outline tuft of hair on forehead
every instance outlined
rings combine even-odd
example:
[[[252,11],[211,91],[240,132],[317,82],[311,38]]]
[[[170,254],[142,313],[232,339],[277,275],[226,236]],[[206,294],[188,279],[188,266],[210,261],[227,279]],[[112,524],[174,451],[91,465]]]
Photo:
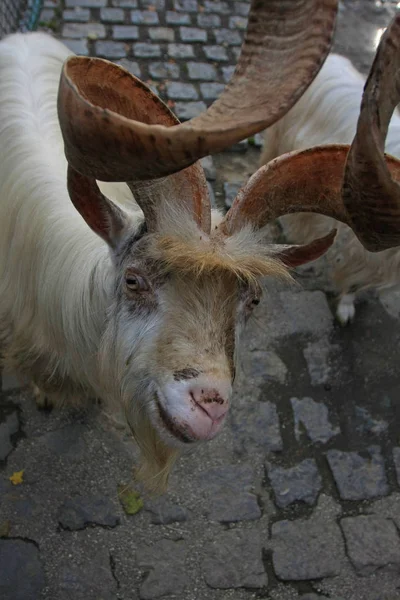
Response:
[[[186,273],[191,273],[196,277],[205,274],[229,273],[241,280],[254,284],[260,277],[271,276],[283,279],[292,279],[289,271],[265,242],[261,231],[255,231],[251,226],[246,225],[239,231],[228,237],[222,236],[217,227],[210,235],[205,234],[193,224],[185,228],[181,227],[179,231],[170,231],[166,230],[154,235],[149,248],[150,256],[165,265],[166,269],[174,269]]]

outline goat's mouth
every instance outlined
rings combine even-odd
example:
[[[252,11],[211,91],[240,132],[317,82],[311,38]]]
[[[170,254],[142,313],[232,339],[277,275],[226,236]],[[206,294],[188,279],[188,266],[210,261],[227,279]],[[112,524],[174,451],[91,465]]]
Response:
[[[162,423],[167,431],[175,438],[181,442],[186,443],[184,444],[194,443],[196,440],[192,438],[188,435],[183,432],[181,428],[180,428],[175,424],[173,419],[169,416],[167,412],[163,407],[159,399],[157,394],[154,395],[155,403]]]

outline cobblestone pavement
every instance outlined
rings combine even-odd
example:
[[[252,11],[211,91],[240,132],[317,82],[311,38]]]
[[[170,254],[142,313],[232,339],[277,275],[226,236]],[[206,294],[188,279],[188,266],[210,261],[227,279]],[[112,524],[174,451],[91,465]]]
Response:
[[[0,401],[0,599],[5,600],[120,600],[149,599],[247,600],[261,598],[276,600],[400,600],[400,411],[399,407],[400,297],[396,290],[380,298],[368,294],[359,305],[355,324],[342,330],[333,319],[332,296],[323,259],[297,273],[298,285],[279,287],[267,283],[267,292],[246,332],[231,418],[221,437],[182,457],[172,477],[169,493],[161,498],[136,501],[137,514],[127,515],[118,497],[118,487],[131,485],[131,468],[137,452],[129,436],[111,426],[97,405],[85,411],[38,412],[27,388],[20,388],[12,374],[3,373]],[[248,9],[248,2],[203,0],[66,0],[62,9],[47,0],[41,26],[56,30],[74,51],[116,59],[157,88],[182,118],[203,109],[221,90],[235,63]],[[342,3],[335,48],[349,55],[363,72],[370,64],[377,34],[387,23],[396,3],[361,0]],[[207,163],[207,173],[218,202],[231,199],[239,182],[254,169],[259,155],[253,139]]]

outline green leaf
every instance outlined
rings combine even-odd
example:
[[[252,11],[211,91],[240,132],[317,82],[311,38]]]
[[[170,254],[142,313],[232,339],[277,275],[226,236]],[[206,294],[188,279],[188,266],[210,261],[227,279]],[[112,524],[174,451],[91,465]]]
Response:
[[[144,504],[138,492],[126,485],[118,485],[118,496],[121,503],[126,514],[133,515],[140,511],[143,508]]]

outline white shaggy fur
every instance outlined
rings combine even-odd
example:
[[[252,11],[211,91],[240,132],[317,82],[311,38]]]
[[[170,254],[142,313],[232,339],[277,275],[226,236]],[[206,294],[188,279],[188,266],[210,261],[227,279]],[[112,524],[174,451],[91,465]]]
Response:
[[[290,151],[299,150],[325,144],[343,143],[351,143],[355,135],[361,100],[365,79],[352,65],[347,58],[333,54],[328,57],[319,74],[309,88],[287,115],[265,132],[265,144],[261,164],[265,164],[275,157]],[[378,253],[371,253],[364,249],[349,227],[326,217],[309,213],[299,213],[282,217],[282,223],[286,234],[291,242],[304,243],[327,233],[334,226],[338,228],[338,233],[335,243],[327,254],[335,284],[340,295],[337,313],[338,319],[344,324],[353,319],[355,311],[354,306],[355,293],[373,287],[379,289],[398,284],[400,280],[400,250],[395,248]],[[392,118],[387,138],[385,152],[400,158],[400,117],[396,110]]]

